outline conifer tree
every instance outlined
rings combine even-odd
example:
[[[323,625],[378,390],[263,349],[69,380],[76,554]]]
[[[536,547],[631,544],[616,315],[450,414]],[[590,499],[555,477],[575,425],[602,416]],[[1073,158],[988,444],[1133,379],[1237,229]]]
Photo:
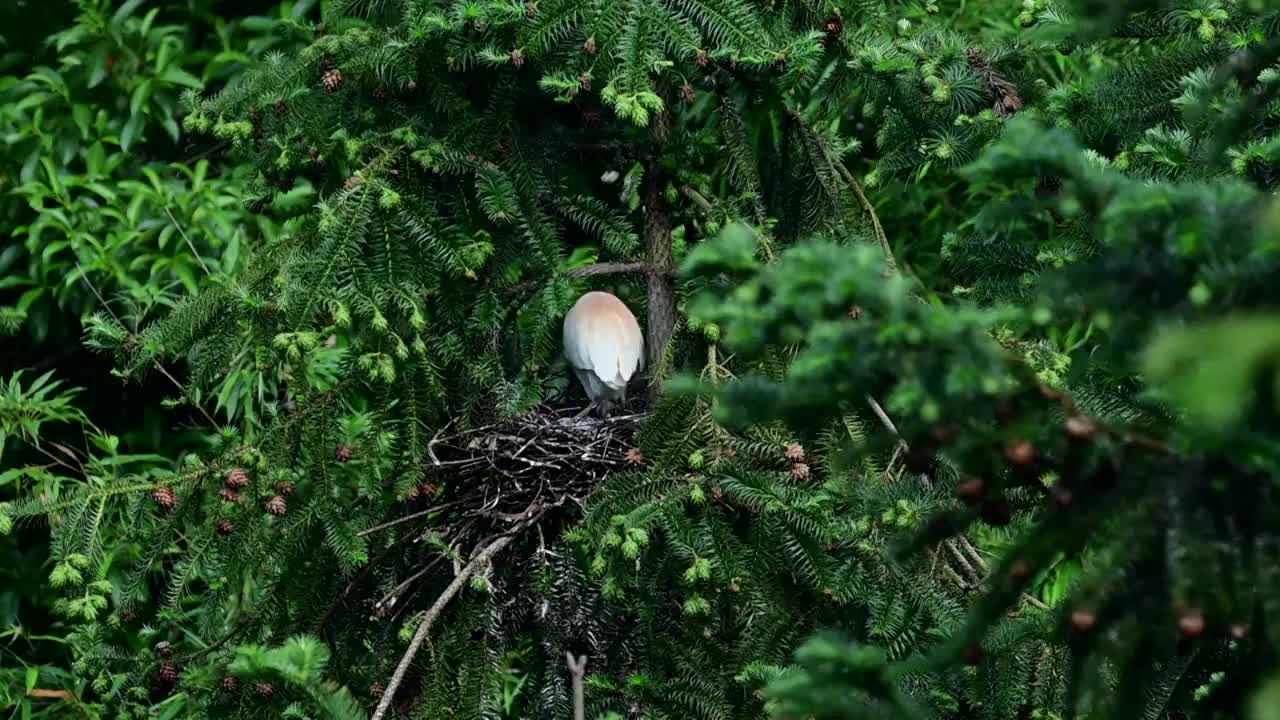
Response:
[[[1135,365],[1153,327],[1266,304],[1270,243],[1256,219],[1268,204],[1275,17],[1247,4],[1024,5],[1025,36],[964,36],[943,18],[908,20],[896,3],[757,3],[746,0],[513,1],[355,0],[333,3],[308,48],[272,61],[215,97],[191,98],[185,129],[226,141],[258,169],[256,203],[264,208],[305,179],[322,197],[275,243],[256,248],[247,269],[137,333],[102,315],[88,337],[132,376],[180,364],[189,369],[180,401],[200,407],[216,431],[209,452],[141,477],[99,466],[77,493],[4,507],[0,522],[47,516],[55,528],[65,614],[79,618],[77,669],[119,717],[138,717],[157,704],[194,716],[571,717],[573,692],[564,656],[585,657],[587,717],[1015,717],[1098,710],[1122,719],[1188,705],[1202,682],[1232,702],[1271,665],[1267,596],[1271,581],[1269,400],[1244,409],[1248,385],[1207,404],[1195,353],[1208,339],[1249,345],[1232,369],[1272,381],[1268,318],[1168,334]],[[607,282],[644,313],[652,393],[634,416],[587,427],[560,422],[559,320],[581,290]],[[948,271],[929,288],[874,211],[875,190],[945,176],[971,192],[943,211],[958,227],[939,247]],[[1084,554],[1090,567],[1068,603],[1052,609],[1023,591],[1057,557]],[[95,532],[104,520],[133,525],[138,548],[125,583],[113,584]],[[1050,88],[1045,65],[1068,51],[1131,64]],[[258,379],[248,400],[205,410],[208,390],[225,371]],[[975,522],[1021,531],[1003,558],[984,556]],[[144,624],[150,648],[121,647],[119,627]],[[1240,549],[1218,577],[1207,574],[1222,546]],[[1173,394],[1151,400],[1141,379]]]

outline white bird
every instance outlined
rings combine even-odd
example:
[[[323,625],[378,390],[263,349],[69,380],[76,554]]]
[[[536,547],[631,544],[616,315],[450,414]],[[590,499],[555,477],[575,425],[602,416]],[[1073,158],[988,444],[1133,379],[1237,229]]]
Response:
[[[564,318],[563,337],[565,357],[592,401],[578,416],[582,416],[594,408],[598,410],[601,417],[606,417],[614,401],[625,402],[627,384],[632,377],[643,369],[644,339],[635,316],[621,300],[608,292],[592,291],[580,297]]]

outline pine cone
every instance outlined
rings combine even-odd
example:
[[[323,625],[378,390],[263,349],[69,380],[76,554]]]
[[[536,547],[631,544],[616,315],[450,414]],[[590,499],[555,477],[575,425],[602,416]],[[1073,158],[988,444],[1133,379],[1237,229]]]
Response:
[[[597,48],[594,36],[591,36],[586,39],[582,47],[583,51],[588,54],[595,54]]]
[[[269,698],[273,696],[275,691],[274,686],[268,682],[261,681],[256,683],[254,688],[256,693],[261,696]]]
[[[625,453],[625,461],[632,465],[642,465],[644,462],[644,457],[642,452],[637,448],[631,448]]]
[[[1058,508],[1064,510],[1068,508],[1073,504],[1074,498],[1073,493],[1068,489],[1058,485],[1051,490],[1051,495],[1054,502]]]
[[[335,450],[335,457],[338,462],[347,462],[353,457],[353,450],[349,445],[343,444],[339,444]]]
[[[524,5],[525,17],[528,19],[533,19],[535,16],[537,11],[536,6],[533,2],[526,2]]]
[[[415,80],[409,80],[406,84],[405,88],[411,92],[417,90],[417,85]]]
[[[1093,629],[1097,619],[1096,614],[1092,611],[1084,608],[1074,610],[1071,614],[1071,623],[1074,630],[1082,634],[1087,633]]]
[[[169,658],[172,654],[172,646],[170,642],[165,640],[161,640],[153,647],[157,655],[163,658]]]
[[[322,84],[326,90],[332,93],[341,87],[343,80],[340,70],[334,68],[325,72],[322,77]]]
[[[221,682],[221,686],[224,691],[231,693],[237,692],[240,687],[240,683],[237,677],[228,675]]]
[[[231,503],[235,503],[239,501],[240,495],[238,491],[229,487],[222,487],[219,493],[221,498],[226,502]]]
[[[792,462],[802,462],[805,458],[805,453],[803,448],[799,443],[793,442],[787,445],[785,449],[785,455],[786,459]]]
[[[285,499],[279,495],[275,495],[266,500],[264,504],[264,509],[271,514],[277,516],[283,516],[287,511],[287,505]]]
[[[175,665],[169,662],[161,663],[158,674],[160,680],[166,684],[171,684],[177,680],[177,670]]]
[[[799,481],[803,481],[808,479],[810,475],[810,470],[807,464],[803,463],[795,463],[790,470],[790,475],[792,479]]]
[[[839,39],[843,31],[844,26],[842,18],[838,15],[833,14],[826,19],[823,24],[823,31],[826,35],[828,41],[833,41]]]
[[[1199,637],[1203,632],[1206,625],[1204,617],[1201,611],[1193,608],[1184,612],[1180,618],[1178,624],[1179,629],[1183,636],[1189,639]]]
[[[980,478],[971,478],[961,482],[956,485],[955,492],[956,496],[966,504],[971,505],[981,500],[985,490],[985,482]]]
[[[283,116],[287,111],[287,102],[282,98],[277,100],[274,104],[274,109],[277,115]]]
[[[1029,441],[1023,440],[1017,440],[1006,446],[1005,453],[1006,459],[1011,463],[1017,465],[1028,465],[1034,462],[1036,453],[1034,447]]]
[[[385,692],[385,688],[381,683],[375,682],[369,686],[369,693],[370,697],[376,700],[381,699]]]
[[[177,502],[177,496],[171,488],[167,487],[161,487],[156,489],[152,493],[153,499],[160,508],[164,510],[168,510],[174,507]]]
[[[225,486],[238,490],[243,488],[249,485],[249,479],[244,470],[237,468],[227,472],[225,478]]]
[[[386,91],[381,85],[377,85],[372,92],[372,95],[375,100],[383,100],[386,96]]]
[[[282,496],[287,497],[291,495],[294,491],[295,487],[293,483],[287,480],[285,481],[281,481],[277,483],[276,488],[277,492]]]
[[[586,73],[584,73],[579,76],[579,86],[582,91],[586,92],[590,92],[592,88],[592,83],[590,75]]]
[[[695,92],[693,87],[690,84],[686,83],[680,87],[681,96],[684,102],[691,103],[695,100]]]
[[[510,51],[510,55],[513,65],[520,68],[524,63],[524,57],[521,50],[518,48]]]
[[[706,50],[698,49],[695,56],[695,61],[698,66],[704,67],[708,64],[709,60]]]
[[[849,318],[853,320],[859,320],[862,316],[862,310],[860,305],[855,304],[850,307],[847,314]]]
[[[219,518],[216,524],[217,531],[224,536],[232,535],[236,530],[236,528],[232,522],[225,518]]]

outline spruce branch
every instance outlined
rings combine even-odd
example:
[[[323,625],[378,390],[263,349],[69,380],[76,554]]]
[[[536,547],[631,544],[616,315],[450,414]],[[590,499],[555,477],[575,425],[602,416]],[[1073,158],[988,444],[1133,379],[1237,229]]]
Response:
[[[826,162],[835,169],[854,192],[871,220],[877,239],[881,246],[888,271],[892,274],[898,270],[888,238],[873,207],[866,196],[861,184],[832,152],[823,138],[811,129],[798,111],[789,108],[788,113],[801,129],[820,149]]]

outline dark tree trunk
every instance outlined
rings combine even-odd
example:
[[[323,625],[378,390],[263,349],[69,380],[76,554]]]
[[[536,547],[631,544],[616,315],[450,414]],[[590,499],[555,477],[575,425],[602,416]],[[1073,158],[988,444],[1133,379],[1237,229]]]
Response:
[[[675,321],[675,294],[671,237],[672,222],[668,205],[664,196],[665,175],[657,159],[660,149],[666,140],[671,120],[668,112],[664,111],[653,119],[651,127],[652,151],[646,159],[642,198],[645,211],[644,230],[648,275],[646,367],[651,374],[651,397],[658,394],[660,365],[667,345],[673,333]]]

